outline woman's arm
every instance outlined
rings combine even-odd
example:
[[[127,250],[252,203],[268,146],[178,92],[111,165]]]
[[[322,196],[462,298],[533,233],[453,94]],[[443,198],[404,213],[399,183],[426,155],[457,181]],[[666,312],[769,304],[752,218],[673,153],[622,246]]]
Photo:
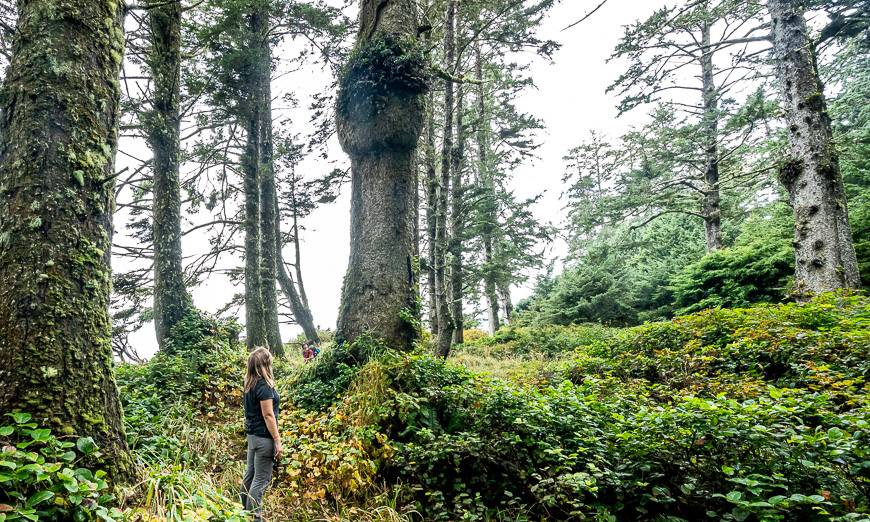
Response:
[[[280,436],[277,423],[277,420],[274,414],[273,405],[273,399],[268,399],[266,400],[260,400],[260,407],[266,426],[274,441],[275,445],[275,458],[277,459],[281,452],[281,445]]]

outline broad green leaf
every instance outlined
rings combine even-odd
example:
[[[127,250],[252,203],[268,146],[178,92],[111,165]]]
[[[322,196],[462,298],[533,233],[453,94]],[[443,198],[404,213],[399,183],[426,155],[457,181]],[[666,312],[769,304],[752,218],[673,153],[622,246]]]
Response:
[[[27,501],[27,506],[32,507],[37,505],[47,500],[52,498],[55,494],[51,491],[43,490],[30,497]]]
[[[12,418],[18,424],[22,424],[26,423],[31,420],[32,416],[28,413],[16,412],[11,413],[6,414]]]
[[[89,455],[93,453],[97,450],[97,446],[91,437],[83,437],[78,439],[76,443],[76,447],[85,455]]]

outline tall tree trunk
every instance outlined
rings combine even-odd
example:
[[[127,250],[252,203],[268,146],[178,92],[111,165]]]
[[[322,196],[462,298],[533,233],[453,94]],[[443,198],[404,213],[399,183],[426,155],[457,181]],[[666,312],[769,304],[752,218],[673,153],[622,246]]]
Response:
[[[705,174],[704,205],[703,211],[705,226],[706,250],[710,252],[722,249],[719,169],[718,132],[719,113],[718,108],[718,93],[716,88],[713,59],[714,49],[710,46],[711,38],[711,29],[709,24],[705,23],[702,27],[702,42],[703,48],[701,57],[703,109],[702,124],[704,135]]]
[[[449,355],[454,329],[448,297],[447,264],[447,254],[449,243],[447,231],[448,227],[448,206],[449,200],[451,156],[453,148],[453,132],[454,88],[453,81],[446,79],[444,89],[444,120],[440,183],[438,190],[436,222],[436,266],[436,279],[438,330],[436,353],[445,358]],[[455,62],[455,24],[456,0],[448,0],[445,23],[444,46],[444,63],[451,67]]]
[[[476,134],[478,153],[478,178],[484,192],[483,199],[484,208],[482,214],[484,221],[481,234],[484,248],[484,268],[483,272],[485,297],[487,301],[488,325],[490,334],[494,334],[500,327],[499,311],[499,301],[496,286],[495,271],[493,265],[493,233],[495,225],[495,192],[494,183],[488,162],[489,145],[488,138],[490,131],[486,108],[486,89],[483,79],[483,67],[479,38],[475,43],[475,73],[478,84],[477,89],[478,120]]]
[[[320,339],[313,320],[313,316],[307,304],[302,300],[295,283],[283,260],[283,243],[280,225],[281,225],[280,208],[276,198],[275,206],[277,210],[275,218],[277,275],[280,286],[288,301],[295,320],[302,328],[307,339],[319,343]],[[297,260],[300,255],[297,249]],[[295,190],[295,186],[290,189]],[[294,223],[296,218],[294,214]],[[298,249],[298,241],[296,243]]]
[[[786,0],[769,0],[768,7],[770,11],[778,80],[782,88],[783,100],[789,137],[790,157],[780,172],[780,179],[789,194],[789,200],[795,215],[795,230],[794,243],[796,263],[795,292],[802,299],[811,295],[840,288],[859,288],[860,280],[850,225],[848,219],[847,204],[837,155],[833,144],[830,118],[827,113],[822,84],[817,71],[815,53],[799,3]]]
[[[273,155],[272,105],[271,94],[271,52],[269,40],[266,34],[268,30],[268,13],[264,10],[259,13],[260,25],[258,33],[262,48],[259,54],[259,80],[261,84],[261,103],[259,112],[260,140],[260,187],[261,209],[261,275],[260,279],[263,308],[263,317],[266,339],[272,353],[278,356],[285,355],[279,327],[277,291],[277,264],[278,258],[277,247],[279,243],[277,233],[278,208]]]
[[[433,335],[438,335],[438,297],[436,275],[437,258],[436,253],[437,238],[436,233],[438,197],[438,182],[436,165],[434,109],[434,97],[430,91],[428,98],[427,113],[426,159],[426,179],[427,201],[426,217],[427,223],[427,243],[428,247],[427,254],[427,286],[430,303],[429,314],[430,330]]]
[[[464,105],[464,85],[460,83],[457,89],[456,112],[456,143],[451,153],[451,228],[449,248],[450,254],[450,274],[451,316],[454,326],[453,343],[460,344],[464,342],[463,289],[463,231],[465,224],[463,205],[463,186],[462,175],[466,141],[463,117]],[[458,65],[455,73],[459,72]]]
[[[152,109],[144,116],[142,121],[153,156],[153,217],[152,221],[154,252],[154,320],[158,344],[162,347],[172,328],[193,305],[185,285],[182,262],[181,227],[181,202],[179,173],[180,161],[180,133],[181,35],[182,9],[180,3],[149,0],[148,18],[151,43],[147,59],[153,82]]]
[[[246,319],[246,342],[249,350],[266,344],[265,328],[261,283],[260,192],[258,160],[259,154],[259,120],[256,109],[251,109],[255,114],[248,117],[246,147],[242,160],[242,167],[245,202],[245,293]]]
[[[437,339],[438,329],[438,315],[435,266],[436,266],[436,241],[438,181],[437,175],[436,160],[435,97],[431,90],[427,95],[426,114],[425,172],[426,212],[426,237],[427,253],[426,264],[429,323],[429,329],[432,335]],[[432,32],[427,30],[425,40],[427,45],[432,46]],[[430,8],[430,2],[426,0],[423,4],[423,9],[427,14]],[[428,58],[431,66],[431,52]]]
[[[108,309],[111,283],[110,257],[112,232],[114,163],[117,141],[120,90],[118,78],[124,51],[123,3],[106,0],[21,0],[12,57],[3,88],[0,122],[0,362],[0,412],[19,410],[30,412],[36,422],[63,436],[92,436],[101,449],[100,463],[119,482],[130,476],[131,464],[122,422],[121,406],[112,371],[111,328]]]
[[[251,350],[267,343],[263,310],[261,275],[261,257],[260,158],[260,132],[261,84],[256,71],[248,75],[250,79],[243,108],[246,128],[246,144],[241,166],[245,199],[245,272],[246,340],[247,348]],[[249,29],[252,46],[257,47],[259,30],[261,23],[257,10],[249,15]]]
[[[342,78],[337,115],[337,127],[340,143],[351,159],[352,181],[351,208],[351,243],[349,265],[344,282],[337,332],[338,342],[352,342],[367,331],[400,349],[410,349],[416,336],[417,303],[413,250],[415,173],[414,155],[423,126],[425,84],[413,89],[406,86],[399,89],[381,87],[374,92],[361,89],[357,75],[384,74],[370,62],[362,60]],[[361,0],[360,20],[357,47],[361,54],[370,53],[373,46],[392,49],[399,59],[408,58],[412,67],[415,61],[414,51],[408,47],[416,41],[419,24],[415,0],[395,0],[388,2]],[[421,73],[424,65],[421,58],[417,64]]]

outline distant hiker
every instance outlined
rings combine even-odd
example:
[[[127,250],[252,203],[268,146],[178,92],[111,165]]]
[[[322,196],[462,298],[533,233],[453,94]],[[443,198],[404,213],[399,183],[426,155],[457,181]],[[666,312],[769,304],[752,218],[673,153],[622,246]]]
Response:
[[[272,355],[266,348],[258,347],[249,355],[244,383],[244,400],[245,426],[247,437],[247,469],[244,476],[241,492],[241,500],[245,509],[254,513],[254,520],[260,521],[262,500],[264,492],[271,480],[274,461],[278,460],[282,451],[277,422],[280,398],[275,388],[272,366]]]
[[[316,354],[312,346],[305,342],[303,345],[302,354],[303,358],[306,363],[315,357]]]

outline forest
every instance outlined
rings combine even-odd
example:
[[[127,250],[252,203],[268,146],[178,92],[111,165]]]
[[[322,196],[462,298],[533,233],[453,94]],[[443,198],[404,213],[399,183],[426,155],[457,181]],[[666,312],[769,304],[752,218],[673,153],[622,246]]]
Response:
[[[431,521],[870,521],[870,0],[0,0],[0,521]],[[267,353],[274,376],[257,374],[277,397],[270,483],[260,506],[249,507],[246,465],[252,470],[249,382],[256,353]],[[266,426],[273,400],[259,400]]]

